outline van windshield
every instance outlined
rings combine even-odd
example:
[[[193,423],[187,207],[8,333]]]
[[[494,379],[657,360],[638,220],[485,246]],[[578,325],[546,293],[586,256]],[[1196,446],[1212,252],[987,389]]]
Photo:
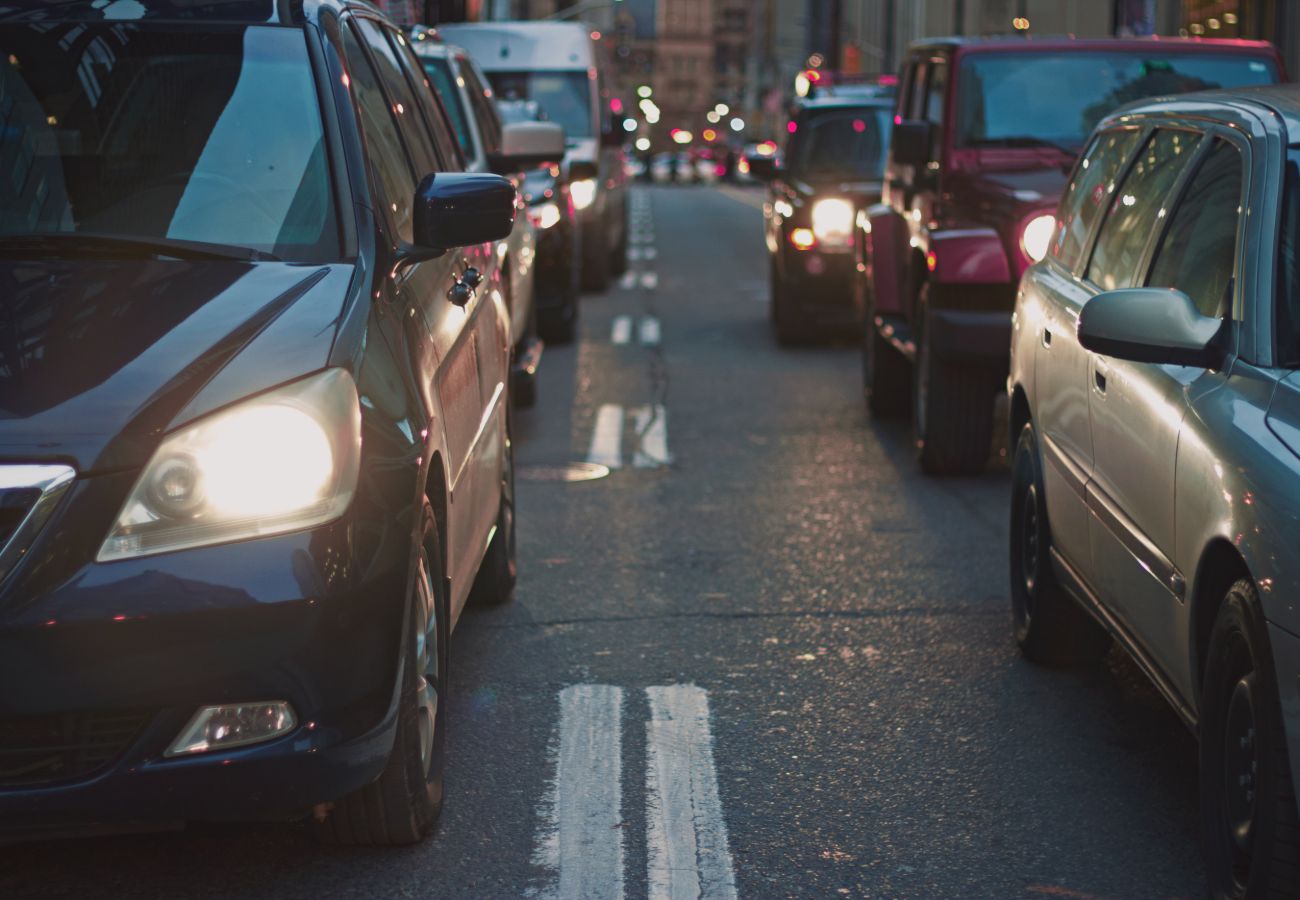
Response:
[[[593,137],[590,79],[585,71],[548,71],[528,72],[496,71],[487,73],[498,99],[507,101],[530,100],[537,104],[541,118],[562,126],[568,139]]]
[[[974,53],[962,59],[959,77],[956,147],[1057,146],[1077,151],[1100,119],[1121,105],[1152,96],[1275,83],[1279,75],[1272,59],[1234,54],[1186,53],[1155,56],[1134,52],[1100,52],[1038,53],[1016,52],[997,55]]]
[[[0,240],[38,236],[114,242],[116,247],[143,246],[150,240],[241,248],[285,259],[312,261],[338,258],[340,251],[334,200],[317,94],[303,32],[279,27],[214,27],[201,30],[120,23],[83,23],[77,40],[54,41],[44,26],[0,26],[0,74],[0,153],[6,161],[0,195]]]

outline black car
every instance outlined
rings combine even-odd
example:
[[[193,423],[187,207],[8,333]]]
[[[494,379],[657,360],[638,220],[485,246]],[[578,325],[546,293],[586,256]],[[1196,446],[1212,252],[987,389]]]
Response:
[[[856,335],[861,329],[862,302],[856,276],[854,246],[857,213],[879,200],[891,126],[892,106],[886,96],[834,96],[804,101],[792,115],[782,164],[773,157],[755,156],[748,161],[752,174],[771,183],[764,209],[766,239],[770,255],[771,316],[781,343],[803,342],[831,331]]]
[[[111,4],[49,0],[0,11],[0,150],[6,160],[0,224],[0,831],[42,834],[200,820],[313,817],[322,836],[343,843],[413,842],[429,831],[441,807],[449,631],[472,592],[492,603],[510,598],[515,577],[513,484],[508,409],[510,331],[493,244],[511,232],[516,196],[509,182],[492,174],[463,174],[460,153],[403,35],[368,5],[223,2]]]

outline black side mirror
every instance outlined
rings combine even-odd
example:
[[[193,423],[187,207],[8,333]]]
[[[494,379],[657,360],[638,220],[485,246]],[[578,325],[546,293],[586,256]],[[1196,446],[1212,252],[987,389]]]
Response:
[[[890,141],[893,160],[896,164],[915,166],[924,166],[931,161],[932,133],[931,123],[920,120],[907,120],[894,124]]]
[[[511,182],[498,175],[475,173],[434,173],[426,176],[418,186],[414,203],[413,234],[417,250],[437,254],[451,249],[505,239],[512,231],[516,208],[516,191]]]
[[[773,156],[748,156],[749,172],[751,176],[761,181],[769,182],[775,179],[778,171],[777,159]]]
[[[1136,362],[1193,366],[1203,368],[1217,368],[1224,358],[1219,339],[1225,328],[1223,320],[1201,315],[1189,297],[1177,289],[1145,287],[1110,291],[1096,295],[1084,304],[1078,320],[1078,340],[1085,349],[1103,355]]]

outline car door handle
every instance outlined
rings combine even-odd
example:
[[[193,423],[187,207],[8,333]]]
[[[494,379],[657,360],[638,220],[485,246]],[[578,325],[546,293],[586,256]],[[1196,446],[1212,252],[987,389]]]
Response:
[[[1052,342],[1052,334],[1048,328],[1044,328],[1043,332],[1042,341],[1044,347],[1050,347]]]
[[[1107,382],[1106,374],[1098,369],[1094,368],[1094,382],[1098,393],[1105,395],[1106,392]]]
[[[483,274],[476,268],[470,267],[466,269],[463,278],[464,282],[472,289],[476,289],[483,281]]]
[[[474,289],[465,280],[458,280],[448,291],[447,297],[450,302],[459,307],[465,307],[473,299],[474,293]]]

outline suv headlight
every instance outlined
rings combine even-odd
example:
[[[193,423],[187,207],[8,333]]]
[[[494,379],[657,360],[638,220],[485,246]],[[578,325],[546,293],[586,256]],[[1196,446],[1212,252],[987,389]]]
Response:
[[[844,249],[852,246],[852,230],[854,222],[854,207],[850,202],[837,198],[825,198],[815,202],[811,210],[812,230],[819,244],[825,249]]]
[[[345,511],[357,487],[361,438],[360,409],[355,385],[348,371],[336,368],[311,376],[200,419],[166,437],[140,475],[96,559],[105,562],[304,529],[332,521]]]
[[[1026,221],[1022,229],[1020,243],[1023,252],[1030,261],[1035,263],[1041,261],[1047,254],[1055,229],[1055,219],[1053,214],[1041,214],[1032,217]]]

